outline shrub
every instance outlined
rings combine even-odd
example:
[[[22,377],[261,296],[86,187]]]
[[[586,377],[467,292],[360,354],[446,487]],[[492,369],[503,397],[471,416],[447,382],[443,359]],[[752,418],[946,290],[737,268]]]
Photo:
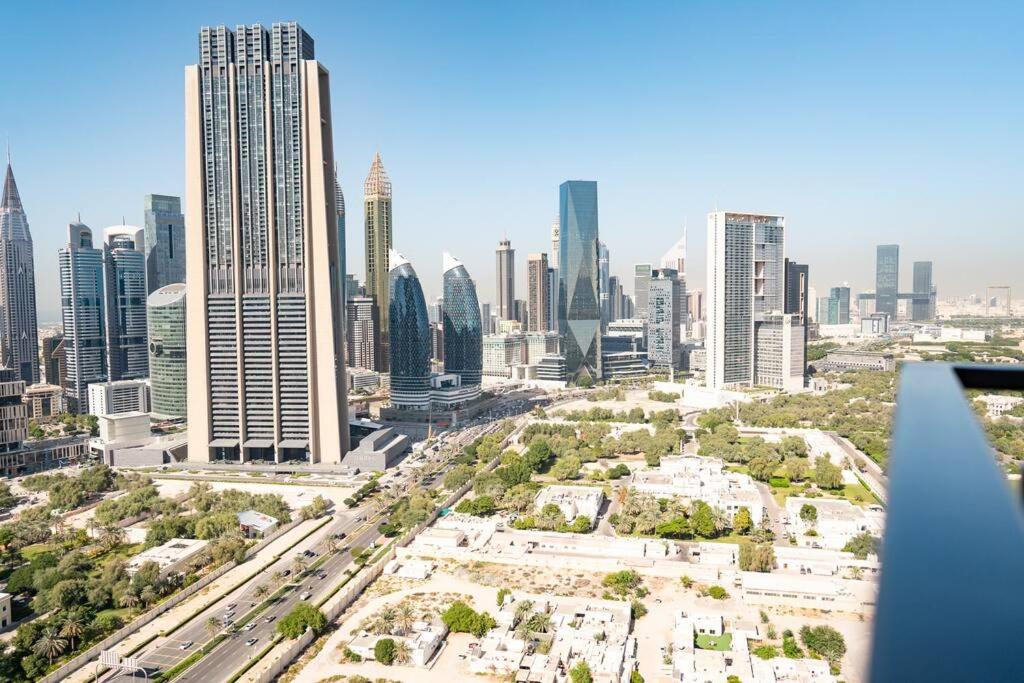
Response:
[[[768,660],[778,656],[778,649],[771,645],[763,645],[755,649],[751,652],[756,656],[764,660]]]
[[[374,657],[377,662],[389,666],[394,663],[396,654],[395,652],[396,648],[394,640],[387,638],[382,638],[377,641],[374,647]]]
[[[327,625],[326,617],[318,608],[304,602],[295,606],[292,611],[278,622],[276,629],[278,633],[287,638],[294,639],[300,637],[308,628],[318,635]]]
[[[442,620],[449,629],[453,632],[471,633],[481,638],[485,633],[496,625],[495,619],[485,612],[478,613],[463,601],[456,601],[450,605],[442,615]]]
[[[728,598],[729,596],[728,592],[722,586],[714,585],[709,587],[707,591],[709,596],[717,600],[722,600]]]

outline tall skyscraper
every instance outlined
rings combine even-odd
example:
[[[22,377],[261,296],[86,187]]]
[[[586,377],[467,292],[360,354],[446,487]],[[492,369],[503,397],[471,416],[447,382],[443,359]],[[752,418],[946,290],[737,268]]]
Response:
[[[147,294],[151,294],[157,290],[171,284],[185,282],[185,260],[186,256],[184,218],[181,209],[180,197],[150,194],[144,196],[144,221]]]
[[[314,41],[296,22],[274,23],[269,31],[260,25],[203,28],[200,33],[200,64],[186,67],[186,174],[188,394],[188,458],[198,461],[303,460],[313,463],[338,463],[349,448],[341,289],[329,79],[326,69],[314,59]]]
[[[413,266],[401,255],[393,250],[388,257],[391,265],[390,280],[390,392],[392,407],[401,410],[427,410],[430,404],[432,343],[427,311],[421,284]]]
[[[375,345],[379,336],[377,332],[377,310],[371,296],[357,296],[350,297],[346,304],[346,323],[347,363],[349,367],[366,369],[375,371],[377,357]]]
[[[28,384],[38,383],[40,379],[33,246],[30,230],[8,155],[2,198],[0,202],[0,363],[15,371],[16,377]]]
[[[482,365],[482,329],[479,304],[475,285],[463,264],[446,252],[443,259],[443,285],[445,304],[443,312],[443,356],[445,373],[460,375],[462,386],[480,385],[481,381]]]
[[[896,319],[898,303],[899,269],[899,245],[892,244],[890,245],[878,245],[876,251],[875,306],[875,312],[889,313],[891,321]]]
[[[609,290],[609,322],[614,322],[622,317],[622,288],[618,276],[610,275],[608,284]]]
[[[568,382],[577,382],[585,377],[594,382],[602,377],[598,257],[599,238],[597,184],[593,181],[565,181],[560,187],[559,325],[559,333],[562,337]]]
[[[338,175],[337,164],[335,164],[334,173],[335,209],[338,250],[338,278],[341,283],[341,304],[343,311],[340,321],[343,327],[342,334],[345,334],[344,326],[347,321],[347,317],[344,313],[344,307],[348,299],[348,281],[346,243],[346,217],[344,196]]]
[[[388,259],[393,243],[392,208],[392,185],[378,152],[375,156],[364,184],[365,238],[366,250],[365,261],[366,283],[366,295],[372,298],[376,307],[377,337],[374,345],[377,356],[375,363],[377,371],[387,372],[389,357],[389,278],[390,265]]]
[[[108,381],[106,347],[105,286],[102,250],[93,247],[92,230],[82,223],[71,223],[68,227],[68,242],[58,253],[66,374],[66,395],[69,413],[88,413],[88,384]]]
[[[851,292],[849,286],[840,286],[830,288],[830,299],[834,299],[836,312],[834,319],[835,324],[850,324],[850,302]]]
[[[610,255],[606,244],[602,242],[598,242],[598,268],[599,290],[599,305],[601,317],[601,328],[603,333],[606,329],[611,316],[610,301],[609,283],[610,273]]]
[[[557,332],[558,326],[559,281],[558,274],[558,269],[549,267],[547,271],[547,290],[546,294],[548,302],[547,320],[548,324],[547,331]]]
[[[648,303],[648,289],[653,267],[651,263],[645,263],[634,265],[634,313],[637,318],[643,319],[647,317]]]
[[[174,283],[161,288],[149,295],[147,300],[148,316],[150,383],[150,400],[152,413],[159,418],[183,418],[187,416],[187,381],[185,283]]]
[[[708,307],[706,384],[716,389],[732,386],[750,386],[755,380],[755,327],[770,314],[782,314],[784,303],[785,270],[783,257],[784,221],[782,217],[724,212],[715,212],[708,215],[707,273],[709,286]]]
[[[528,256],[528,269],[527,330],[532,331],[548,331],[550,327],[550,286],[547,253],[535,253]]]
[[[510,241],[506,238],[500,241],[496,253],[496,291],[498,308],[497,313],[500,320],[515,320],[515,293],[514,289],[515,251],[510,245]]]
[[[914,261],[913,266],[913,294],[911,316],[913,321],[925,321],[934,320],[935,314],[936,291],[933,282],[933,265],[931,261]]]
[[[648,315],[647,319],[648,359],[652,367],[664,369],[678,369],[680,360],[681,320],[683,314],[681,290],[683,286],[676,270],[668,268],[653,271],[649,284]]]
[[[105,241],[103,251],[104,259],[107,368],[110,381],[145,378],[149,375],[147,340],[146,291],[146,266],[143,241],[144,231],[134,226],[121,225],[108,228],[104,231]]]
[[[796,315],[796,322],[802,326],[804,353],[804,369],[806,372],[806,348],[808,340],[808,333],[812,301],[809,296],[809,268],[807,264],[799,264],[788,259],[784,260],[785,282],[784,313]]]
[[[481,317],[482,329],[484,334],[492,334],[494,330],[492,322],[491,303],[485,302],[481,304]]]

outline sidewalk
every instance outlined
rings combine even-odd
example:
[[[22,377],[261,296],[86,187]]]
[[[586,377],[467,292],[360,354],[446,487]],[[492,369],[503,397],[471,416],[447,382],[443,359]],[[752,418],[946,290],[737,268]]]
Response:
[[[322,522],[322,518],[302,522],[258,552],[252,559],[232,569],[195,595],[179,604],[123,640],[117,648],[122,656],[128,655],[148,642],[158,637],[167,629],[174,628],[187,617],[197,614],[222,598],[248,576],[273,562],[277,556],[285,552],[297,543],[316,526]],[[96,663],[92,662],[74,672],[65,680],[70,683],[86,683],[93,680]]]

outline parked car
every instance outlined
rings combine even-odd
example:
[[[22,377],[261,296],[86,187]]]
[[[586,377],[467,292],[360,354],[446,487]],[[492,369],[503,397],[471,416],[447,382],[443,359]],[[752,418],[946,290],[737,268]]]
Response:
[[[182,642],[179,646],[179,649],[184,650],[190,648],[194,643],[190,640]]]

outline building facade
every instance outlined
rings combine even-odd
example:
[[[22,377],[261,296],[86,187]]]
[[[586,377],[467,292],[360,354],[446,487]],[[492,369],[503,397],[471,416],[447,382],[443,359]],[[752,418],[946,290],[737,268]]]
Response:
[[[376,371],[387,372],[390,355],[388,347],[389,341],[389,318],[390,270],[389,255],[393,245],[392,206],[392,185],[378,152],[375,156],[364,184],[365,238],[366,252],[365,257],[366,295],[374,300],[376,325],[374,343]]]
[[[401,410],[429,410],[431,383],[431,337],[427,311],[421,283],[411,264],[393,249],[388,259],[392,267],[390,275],[390,391],[392,407]]]
[[[607,245],[603,242],[598,242],[598,272],[599,304],[601,320],[601,331],[604,332],[607,328],[608,323],[611,319],[610,267],[610,254]]]
[[[707,275],[709,286],[708,306],[706,383],[709,388],[720,389],[733,386],[751,386],[755,381],[755,323],[764,320],[766,315],[782,312],[784,305],[785,270],[783,253],[784,239],[784,217],[726,212],[715,212],[708,215]]]
[[[327,70],[314,59],[314,41],[296,22],[275,23],[269,30],[260,25],[205,27],[200,32],[200,63],[186,68],[186,194],[188,321],[189,460],[302,460],[337,464],[349,448],[341,291],[329,81]]]
[[[104,260],[107,368],[111,380],[143,378],[149,375],[147,342],[146,279],[146,265],[143,244],[144,234],[142,229],[123,225],[105,229]]]
[[[647,318],[648,304],[648,297],[649,283],[653,269],[653,265],[648,263],[634,265],[634,316],[643,319]]]
[[[42,367],[46,383],[64,388],[66,381],[67,370],[64,349],[64,338],[62,333],[58,333],[41,339],[42,357]]]
[[[0,363],[14,370],[18,377],[27,384],[34,384],[40,381],[33,243],[27,218],[8,158],[0,209]]]
[[[37,421],[43,421],[64,413],[64,400],[62,387],[48,384],[37,384],[26,388],[22,400],[28,407],[28,417]]]
[[[803,334],[803,328],[795,314],[768,313],[755,323],[755,332],[754,385],[765,386],[789,392],[802,390],[805,364]]]
[[[98,416],[120,414],[135,412],[146,413],[150,412],[150,388],[147,381],[135,379],[122,380],[96,383],[90,384],[88,389],[89,399],[89,413]]]
[[[187,366],[186,343],[186,304],[184,283],[173,283],[154,291],[147,300],[151,402],[152,415],[158,419],[187,418]]]
[[[565,357],[568,381],[576,382],[584,378],[595,381],[601,377],[601,319],[599,301],[598,247],[599,237],[597,183],[593,181],[565,181],[560,187],[560,206],[559,333],[563,340],[563,353]]]
[[[887,313],[895,321],[898,305],[899,267],[899,245],[891,244],[889,245],[878,245],[876,249],[875,307],[875,312]]]
[[[151,294],[157,290],[171,284],[185,282],[185,240],[184,217],[181,211],[181,202],[180,197],[150,194],[144,197],[144,220],[147,293]]]
[[[933,263],[929,261],[914,261],[913,266],[913,297],[911,305],[911,320],[916,321],[929,321],[935,319],[936,290],[933,281]]]
[[[103,251],[93,247],[92,229],[81,223],[73,223],[68,226],[68,242],[58,253],[63,332],[63,343],[67,375],[65,384],[68,412],[83,413],[88,411],[88,385],[94,382],[102,382],[108,380],[106,346],[105,285],[103,263]]]
[[[376,341],[379,339],[377,321],[377,309],[373,298],[368,296],[352,296],[346,304],[346,321],[347,365],[350,367],[376,371],[377,367]]]
[[[445,373],[458,375],[461,379],[461,385],[465,387],[480,385],[482,373],[482,341],[483,337],[480,308],[475,285],[464,265],[446,252],[443,261],[443,287],[445,304],[443,310],[443,360]]]
[[[675,269],[664,268],[653,272],[648,284],[647,355],[650,366],[657,369],[674,370],[680,368],[680,333],[683,314],[680,291],[683,287]]]
[[[550,329],[550,313],[551,309],[550,296],[550,270],[548,266],[547,253],[535,253],[528,256],[528,271],[527,330],[532,331],[546,331]]]
[[[497,313],[500,320],[516,320],[515,309],[515,282],[514,278],[515,264],[515,250],[510,246],[510,242],[507,238],[500,241],[495,253],[496,259],[496,281]]]

